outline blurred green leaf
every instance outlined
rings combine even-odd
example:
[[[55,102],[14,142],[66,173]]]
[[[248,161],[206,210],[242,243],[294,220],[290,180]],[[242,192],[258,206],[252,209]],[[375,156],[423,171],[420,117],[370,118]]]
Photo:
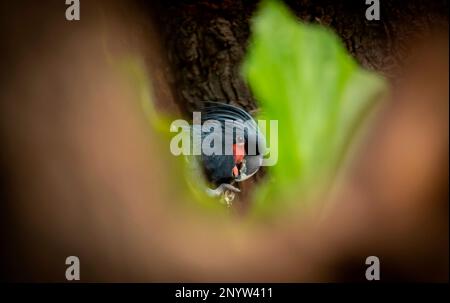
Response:
[[[278,163],[270,169],[270,179],[257,190],[255,204],[256,210],[268,212],[280,207],[280,202],[289,200],[306,201],[317,191],[326,191],[341,164],[356,131],[379,96],[385,86],[382,78],[359,67],[344,47],[336,34],[323,26],[300,23],[283,4],[277,1],[263,1],[259,10],[252,23],[252,34],[247,56],[244,62],[243,71],[255,96],[264,112],[266,119],[278,120]]]
[[[172,187],[178,189],[174,192],[179,194],[178,202],[185,202],[188,206],[197,205],[204,210],[209,210],[215,213],[223,210],[223,206],[217,203],[216,199],[207,196],[205,192],[207,184],[200,172],[198,167],[194,167],[193,158],[188,156],[178,157],[171,154],[169,149],[170,141],[173,137],[173,133],[170,132],[170,126],[173,121],[181,117],[175,117],[155,111],[153,100],[153,91],[150,78],[146,71],[144,62],[138,55],[131,55],[122,58],[115,63],[126,81],[130,84],[136,94],[135,99],[139,102],[147,121],[151,127],[152,134],[158,138],[162,143],[157,147],[160,151],[157,157],[162,161],[166,160],[167,170],[171,172],[172,177],[169,181]],[[196,204],[191,203],[196,201]]]

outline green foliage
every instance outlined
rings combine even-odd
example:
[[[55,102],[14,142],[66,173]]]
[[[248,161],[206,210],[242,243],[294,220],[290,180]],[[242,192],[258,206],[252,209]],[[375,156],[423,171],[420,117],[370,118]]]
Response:
[[[269,169],[269,181],[259,187],[255,197],[255,206],[257,211],[270,212],[278,208],[283,201],[294,200],[298,203],[307,200],[318,191],[323,192],[329,188],[348,150],[349,145],[354,139],[354,134],[361,126],[361,122],[366,119],[369,110],[385,87],[383,79],[376,75],[360,68],[346,50],[337,36],[331,30],[319,25],[300,23],[283,4],[277,1],[263,1],[259,10],[252,23],[252,35],[243,67],[244,74],[267,119],[278,120],[278,163]]]
[[[255,214],[274,214],[277,210],[287,211],[293,206],[303,207],[320,194],[327,193],[352,146],[370,111],[385,89],[385,81],[376,74],[363,70],[348,53],[337,36],[330,30],[320,25],[306,24],[299,22],[282,3],[274,0],[264,0],[252,22],[252,33],[246,57],[243,64],[243,73],[264,114],[263,119],[278,121],[278,163],[269,169],[268,178],[258,186],[253,199],[252,208]],[[152,106],[150,81],[145,74],[142,63],[132,60],[126,60],[122,68],[136,86],[137,96],[150,123],[167,147],[173,134],[168,132],[172,117],[157,114]],[[185,201],[196,201],[206,209],[214,209],[220,204],[204,195],[203,190],[206,183],[192,168],[191,162],[178,158],[170,169],[173,173],[173,188],[177,188]]]

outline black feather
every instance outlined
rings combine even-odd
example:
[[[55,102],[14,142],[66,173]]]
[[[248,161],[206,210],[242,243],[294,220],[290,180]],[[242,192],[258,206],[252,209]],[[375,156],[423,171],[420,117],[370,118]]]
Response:
[[[202,153],[201,159],[205,173],[209,181],[217,185],[224,183],[230,183],[233,181],[232,170],[235,165],[233,155],[224,155],[225,147],[223,146],[225,142],[225,136],[231,135],[233,139],[233,144],[236,143],[236,132],[238,131],[244,135],[246,154],[249,155],[248,148],[249,139],[256,147],[256,154],[261,154],[261,150],[265,149],[261,142],[265,145],[264,141],[260,142],[257,125],[253,117],[244,110],[235,106],[227,104],[215,102],[204,102],[205,106],[201,110],[201,121],[203,125],[207,121],[214,120],[219,122],[219,126],[222,130],[222,155],[206,155]],[[233,129],[226,129],[224,124],[228,121],[233,122]],[[202,141],[210,133],[202,131]],[[259,169],[255,167],[255,170]]]

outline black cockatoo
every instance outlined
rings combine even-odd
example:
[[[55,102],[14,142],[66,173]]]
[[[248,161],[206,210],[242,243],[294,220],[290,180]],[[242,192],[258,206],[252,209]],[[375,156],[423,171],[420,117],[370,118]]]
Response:
[[[234,193],[241,191],[232,184],[243,181],[254,175],[260,168],[263,160],[263,156],[266,148],[265,138],[260,131],[256,122],[251,115],[242,109],[232,105],[222,103],[210,102],[206,102],[204,107],[201,111],[201,122],[209,131],[204,128],[193,126],[194,131],[194,135],[200,133],[201,141],[202,145],[207,145],[211,147],[216,144],[222,144],[218,147],[219,153],[207,154],[203,148],[201,154],[197,159],[207,179],[215,189],[208,188],[207,193],[211,196],[215,196],[228,195],[224,198],[228,204],[234,197]],[[209,128],[214,126],[214,132]]]

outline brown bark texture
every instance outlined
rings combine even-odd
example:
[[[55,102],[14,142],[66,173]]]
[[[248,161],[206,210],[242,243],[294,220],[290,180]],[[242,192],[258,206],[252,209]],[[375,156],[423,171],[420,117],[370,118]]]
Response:
[[[200,108],[205,100],[220,101],[237,105],[249,111],[257,109],[257,103],[240,73],[240,65],[245,53],[250,32],[250,20],[258,5],[258,1],[229,0],[221,1],[187,0],[189,1],[173,1],[158,4],[156,14],[171,68],[168,77],[172,82],[177,101],[185,115]],[[412,40],[428,34],[432,29],[448,25],[448,2],[443,0],[433,1],[398,1],[390,0],[380,1],[381,21],[368,21],[365,17],[365,11],[369,6],[364,1],[298,0],[296,1],[285,1],[301,21],[317,23],[330,27],[336,31],[349,51],[363,67],[377,71],[389,78],[393,78],[400,68],[409,51],[408,46]]]

